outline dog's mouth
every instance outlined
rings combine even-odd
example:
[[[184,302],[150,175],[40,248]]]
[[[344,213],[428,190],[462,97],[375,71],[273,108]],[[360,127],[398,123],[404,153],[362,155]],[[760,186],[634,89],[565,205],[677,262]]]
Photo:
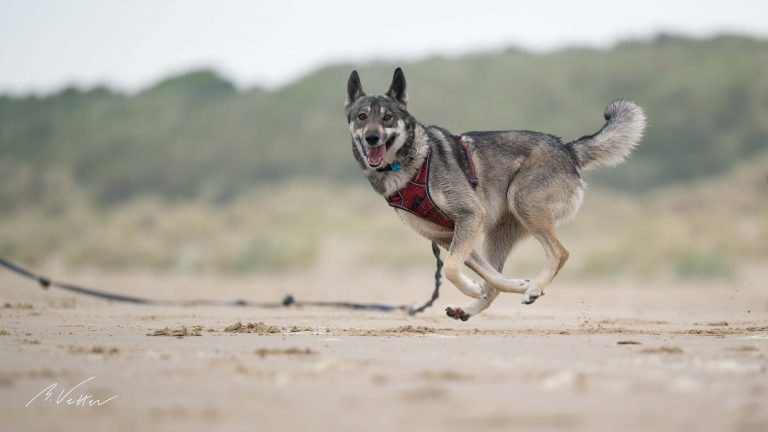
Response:
[[[382,162],[386,153],[386,144],[380,144],[380,145],[368,147],[366,150],[366,155],[368,163],[371,167],[378,167]]]
[[[394,134],[384,143],[376,146],[363,146],[363,150],[367,158],[368,163],[370,167],[375,168],[379,167],[381,165],[387,151],[391,146],[398,135]]]

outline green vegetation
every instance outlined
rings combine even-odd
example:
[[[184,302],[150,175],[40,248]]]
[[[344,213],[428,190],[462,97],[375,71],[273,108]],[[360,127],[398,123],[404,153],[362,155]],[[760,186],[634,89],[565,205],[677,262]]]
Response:
[[[331,272],[387,268],[432,270],[434,264],[428,242],[406,229],[383,199],[365,187],[298,181],[284,183],[273,188],[254,190],[225,204],[203,199],[170,202],[154,197],[144,197],[106,207],[91,204],[75,191],[59,188],[43,205],[18,207],[5,213],[0,221],[0,256],[11,257],[23,263],[41,265],[53,260],[74,268],[234,273],[302,271],[317,266]],[[692,184],[672,186],[639,197],[600,188],[590,188],[578,218],[559,229],[562,240],[572,254],[559,279],[632,277],[639,280],[659,278],[736,278],[744,266],[761,268],[768,257],[768,183],[765,178],[768,156],[766,152],[729,173]],[[506,272],[518,276],[532,276],[543,266],[543,253],[536,242],[528,238],[512,255]]]
[[[342,106],[346,79],[353,65],[338,65],[322,69],[282,89],[239,91],[213,71],[197,71],[163,81],[136,95],[122,95],[102,87],[89,90],[68,89],[47,97],[0,97],[0,255],[31,263],[60,262],[73,267],[135,268],[208,272],[283,271],[342,262],[354,266],[432,266],[428,244],[402,227],[383,201],[369,190],[352,157]],[[768,191],[765,168],[768,158],[768,42],[732,37],[697,40],[661,36],[654,41],[624,43],[610,50],[570,49],[540,56],[515,50],[449,59],[437,58],[403,64],[409,83],[412,112],[425,123],[436,123],[455,131],[474,129],[531,129],[557,134],[568,140],[596,131],[602,124],[601,110],[611,99],[625,95],[645,107],[649,118],[648,136],[627,164],[618,169],[589,173],[590,189],[580,217],[561,231],[573,257],[563,277],[607,276],[735,277],[743,265],[768,259]],[[386,90],[395,63],[376,63],[359,67],[365,89],[374,94]],[[528,243],[510,260],[515,273],[532,274],[542,265],[539,246]]]
[[[54,170],[69,176],[99,203],[108,205],[148,193],[170,199],[207,198],[228,199],[261,185],[299,177],[334,182],[364,183],[351,159],[342,106],[346,79],[353,65],[326,67],[281,90],[239,92],[211,71],[199,71],[166,80],[134,96],[119,95],[101,87],[86,91],[68,89],[50,97],[0,98],[1,207],[7,208],[40,194],[37,173]],[[440,124],[456,132],[471,129],[533,129],[560,135],[569,140],[595,131],[602,125],[602,108],[615,97],[631,97],[647,109],[650,125],[647,138],[628,164],[619,171],[600,171],[590,178],[593,183],[628,190],[644,191],[675,181],[694,180],[726,170],[768,146],[768,43],[730,36],[701,41],[662,36],[651,42],[628,42],[609,51],[570,49],[540,56],[515,50],[450,59],[432,59],[404,65],[410,85],[411,111],[424,122]],[[378,63],[359,67],[366,90],[382,93],[388,84],[394,64]]]

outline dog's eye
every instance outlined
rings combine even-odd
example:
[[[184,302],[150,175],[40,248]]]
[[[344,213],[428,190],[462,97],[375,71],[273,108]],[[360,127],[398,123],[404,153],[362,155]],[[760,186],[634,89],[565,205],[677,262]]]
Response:
[[[367,119],[367,114],[363,113],[359,113],[361,114],[358,114],[357,118],[362,121]]]
[[[383,120],[386,121],[390,121],[392,118],[392,116],[388,114],[387,114],[383,116]]]

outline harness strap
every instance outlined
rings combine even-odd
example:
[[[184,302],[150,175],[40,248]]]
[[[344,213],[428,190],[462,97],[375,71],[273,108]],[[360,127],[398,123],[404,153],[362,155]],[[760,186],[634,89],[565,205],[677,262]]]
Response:
[[[468,145],[464,142],[462,135],[455,134],[451,136],[463,147],[468,166],[466,174],[469,182],[473,189],[477,188],[479,181],[476,175],[475,170],[472,153],[469,149]],[[394,162],[376,170],[379,172],[394,171],[401,169],[402,165],[398,162]]]
[[[479,183],[479,181],[476,175],[473,159],[472,153],[469,149],[467,144],[464,141],[462,135],[454,134],[453,137],[462,147],[464,151],[468,164],[468,170],[467,175],[469,182],[473,189],[476,189]]]

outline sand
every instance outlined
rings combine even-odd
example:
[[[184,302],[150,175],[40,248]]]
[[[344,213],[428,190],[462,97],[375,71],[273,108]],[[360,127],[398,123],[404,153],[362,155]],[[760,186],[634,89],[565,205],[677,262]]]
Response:
[[[445,306],[466,301],[449,285],[435,308],[416,318],[404,314],[315,308],[150,307],[104,302],[41,289],[6,274],[0,277],[0,421],[2,430],[158,430],[357,431],[560,430],[589,431],[645,430],[768,431],[768,291],[747,282],[671,283],[557,283],[533,306],[519,305],[519,296],[503,295],[489,311],[464,323],[444,317]],[[180,276],[67,274],[67,279],[126,293],[175,298],[246,298],[278,301],[286,292],[306,300],[325,299],[399,302],[426,300],[430,292],[428,271],[394,278],[391,274],[361,274],[339,281],[339,277],[318,272],[286,277],[233,278]],[[80,406],[54,403],[61,387],[68,389],[91,377],[70,396],[85,393],[100,401],[119,396],[102,405]],[[52,403],[40,397],[24,407],[36,394],[57,382]]]

